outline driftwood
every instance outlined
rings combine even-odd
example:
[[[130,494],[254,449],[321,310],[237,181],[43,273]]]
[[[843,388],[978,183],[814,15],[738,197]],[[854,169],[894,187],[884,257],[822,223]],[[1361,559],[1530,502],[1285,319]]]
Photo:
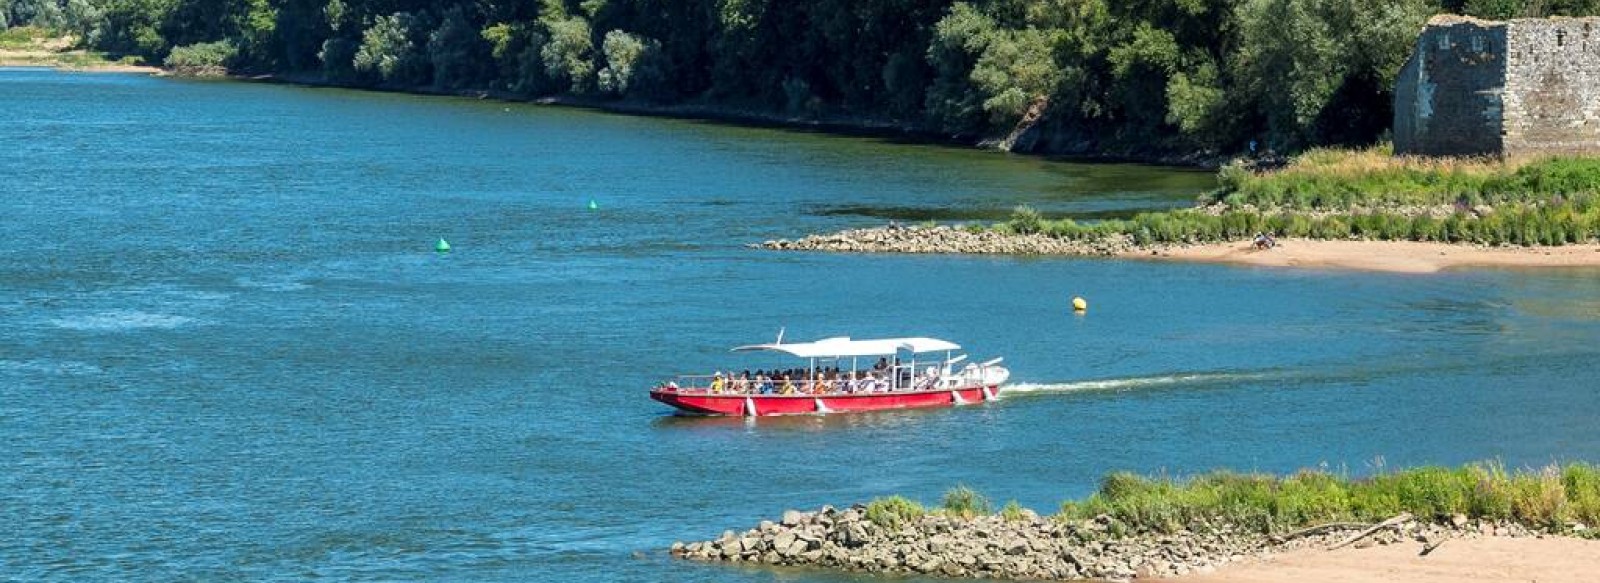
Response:
[[[1269,537],[1270,541],[1274,544],[1281,544],[1304,537],[1317,535],[1332,531],[1359,528],[1367,528],[1373,525],[1368,523],[1334,522],[1313,526],[1288,533]]]
[[[1345,547],[1369,536],[1377,532],[1387,529],[1395,528],[1404,523],[1411,521],[1413,517],[1408,511],[1384,521],[1350,537],[1328,548],[1327,550],[1334,550]]]
[[[1441,538],[1437,540],[1430,542],[1424,546],[1424,548],[1420,551],[1419,556],[1427,556],[1450,539],[1446,538]]]

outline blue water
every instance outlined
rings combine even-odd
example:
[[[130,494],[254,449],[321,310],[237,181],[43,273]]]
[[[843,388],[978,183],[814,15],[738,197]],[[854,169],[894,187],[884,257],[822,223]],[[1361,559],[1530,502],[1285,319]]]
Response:
[[[1320,464],[1356,475],[1393,467],[1499,458],[1514,466],[1600,456],[1600,271],[1467,271],[1423,276],[1085,259],[782,254],[746,248],[751,242],[879,221],[844,206],[897,212],[1008,208],[1023,203],[1069,214],[1183,205],[1212,181],[1201,173],[1135,166],[1087,166],[928,146],[454,99],[13,69],[0,77],[0,403],[0,573],[23,580],[283,580],[838,581],[850,575],[677,563],[664,555],[672,541],[711,538],[791,508],[855,502],[897,492],[931,502],[956,483],[1045,511],[1088,492],[1108,470],[1185,473],[1220,467],[1281,472]],[[782,326],[788,337],[930,335],[962,342],[976,359],[1004,355],[1018,385],[999,403],[945,410],[756,420],[676,418],[643,392],[667,374],[781,364],[729,355],[727,346],[768,340]],[[1090,299],[1087,316],[1066,309],[1073,294]],[[442,257],[430,251],[441,236],[456,248]]]

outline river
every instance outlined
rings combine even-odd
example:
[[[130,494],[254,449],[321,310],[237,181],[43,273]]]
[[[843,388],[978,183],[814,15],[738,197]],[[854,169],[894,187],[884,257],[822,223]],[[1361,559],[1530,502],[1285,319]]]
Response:
[[[840,581],[852,576],[682,563],[664,555],[672,541],[710,538],[784,511],[900,493],[932,503],[957,483],[1044,511],[1091,491],[1107,470],[1185,474],[1219,467],[1280,472],[1321,465],[1356,476],[1395,467],[1500,458],[1513,467],[1600,456],[1600,272],[1485,270],[1419,276],[1074,258],[787,254],[747,248],[762,240],[901,219],[999,217],[1019,203],[1066,215],[1096,216],[1186,204],[1214,182],[1206,173],[1130,165],[1083,165],[920,144],[614,115],[532,105],[255,84],[0,69],[0,500],[0,571],[23,580],[217,580]],[[789,337],[928,335],[962,342],[976,360],[1003,354],[1016,383],[999,402],[944,410],[755,420],[675,418],[644,391],[672,373],[776,365],[727,353],[728,346],[769,340],[781,327]],[[1091,302],[1087,315],[1073,316],[1067,304],[1077,294]],[[432,252],[440,237],[455,251]]]

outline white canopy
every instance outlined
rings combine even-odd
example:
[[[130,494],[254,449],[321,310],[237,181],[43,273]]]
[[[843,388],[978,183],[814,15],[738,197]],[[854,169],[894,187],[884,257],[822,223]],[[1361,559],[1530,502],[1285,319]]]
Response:
[[[834,337],[805,343],[763,344],[735,347],[734,352],[767,351],[783,352],[801,358],[846,357],[871,356],[890,356],[901,350],[917,353],[960,350],[959,345],[943,340],[925,337],[854,340],[847,337]]]

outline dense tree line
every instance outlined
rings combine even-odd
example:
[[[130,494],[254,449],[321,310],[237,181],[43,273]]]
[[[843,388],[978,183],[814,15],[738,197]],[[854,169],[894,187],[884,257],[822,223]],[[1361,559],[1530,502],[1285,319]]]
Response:
[[[1452,12],[1490,17],[1600,14],[1600,0],[361,0],[0,0],[0,26],[29,24],[73,33],[89,48],[193,67],[220,64],[235,72],[313,74],[338,83],[396,88],[491,89],[524,95],[574,94],[670,103],[690,102],[807,116],[836,116],[898,121],[952,134],[979,136],[1002,134],[1031,112],[1043,115],[1055,149],[1104,148],[1235,151],[1252,142],[1285,151],[1318,144],[1358,144],[1376,140],[1389,125],[1393,80],[1423,22],[1433,13]]]

